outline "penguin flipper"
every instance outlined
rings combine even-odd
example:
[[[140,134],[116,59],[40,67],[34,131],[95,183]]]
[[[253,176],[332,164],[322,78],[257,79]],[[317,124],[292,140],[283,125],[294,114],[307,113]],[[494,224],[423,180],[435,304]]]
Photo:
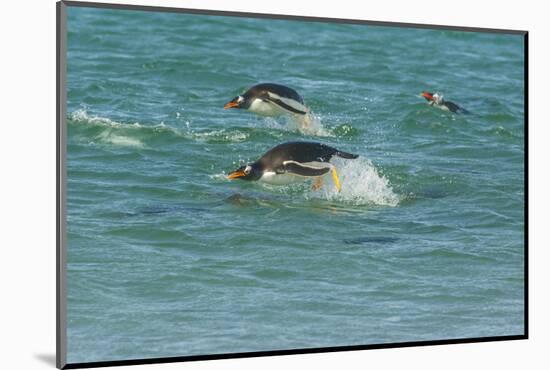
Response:
[[[283,164],[286,172],[306,177],[311,177],[322,176],[330,171],[330,167],[323,167],[319,168],[310,166],[294,161],[285,161]]]
[[[304,115],[307,113],[307,109],[304,105],[297,101],[294,101],[290,99],[278,96],[279,95],[269,92],[261,97],[263,98],[261,99],[269,101],[281,107],[286,110],[296,114]]]

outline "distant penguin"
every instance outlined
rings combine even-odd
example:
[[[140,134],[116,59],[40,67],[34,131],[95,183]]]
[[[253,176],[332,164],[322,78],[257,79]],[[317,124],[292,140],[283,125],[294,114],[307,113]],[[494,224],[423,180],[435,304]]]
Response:
[[[275,117],[285,114],[305,116],[309,111],[300,95],[293,89],[283,85],[272,83],[261,83],[251,87],[244,93],[234,98],[224,105],[224,109],[236,108],[239,109],[245,109],[259,115]]]
[[[429,103],[429,105],[438,107],[438,108],[449,111],[453,113],[459,113],[468,114],[469,112],[465,109],[450,101],[444,100],[443,96],[436,93],[426,92],[428,91],[423,91],[420,95],[426,99]]]
[[[251,181],[258,181],[276,185],[284,185],[303,181],[309,178],[315,178],[313,188],[317,190],[322,186],[322,176],[326,174],[330,171],[335,185],[339,192],[341,191],[341,185],[335,167],[329,162],[332,157],[335,156],[347,159],[356,159],[358,155],[347,153],[326,145],[315,142],[287,142],[276,146],[265,153],[261,158],[254,162],[239,168],[228,175],[228,179],[239,179]]]

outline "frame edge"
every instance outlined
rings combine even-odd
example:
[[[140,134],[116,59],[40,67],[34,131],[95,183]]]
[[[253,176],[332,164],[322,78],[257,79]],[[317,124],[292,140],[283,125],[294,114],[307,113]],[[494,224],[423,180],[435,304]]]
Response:
[[[195,14],[219,16],[246,17],[314,22],[322,22],[346,24],[357,24],[377,26],[384,26],[406,28],[431,29],[439,29],[451,31],[476,32],[508,34],[523,35],[529,32],[525,30],[505,29],[498,29],[479,27],[450,26],[434,24],[415,23],[411,23],[392,21],[382,21],[366,20],[346,18],[337,18],[314,16],[307,16],[288,14],[259,13],[251,12],[219,10],[192,8],[184,8],[164,6],[142,5],[102,2],[86,2],[75,0],[62,0],[62,2],[68,6],[78,7],[101,8],[140,11],[149,11],[179,13]]]
[[[66,286],[66,259],[67,255],[66,242],[66,203],[65,199],[66,187],[66,169],[65,165],[66,151],[66,131],[65,127],[66,113],[66,69],[67,31],[67,6],[62,0],[56,3],[56,367],[60,369],[65,367],[67,363],[66,302],[67,295]]]

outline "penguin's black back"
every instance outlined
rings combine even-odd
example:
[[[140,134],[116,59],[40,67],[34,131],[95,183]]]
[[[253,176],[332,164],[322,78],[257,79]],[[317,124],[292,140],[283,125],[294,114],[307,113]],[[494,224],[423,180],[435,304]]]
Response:
[[[251,97],[261,97],[267,94],[268,91],[276,94],[282,97],[292,99],[301,103],[304,104],[302,97],[293,89],[283,85],[272,83],[262,83],[253,86],[247,90],[244,96],[248,98]]]
[[[320,143],[312,142],[288,142],[276,146],[267,152],[258,160],[264,169],[275,169],[283,166],[283,161],[295,161],[300,163],[315,162],[328,162],[334,155],[350,159],[357,158],[357,155],[344,152],[342,152],[332,147]]]
[[[444,101],[443,104],[445,106],[452,112],[455,113],[459,112],[461,109],[458,105],[450,101]]]
[[[470,112],[454,103],[450,101],[446,101],[443,103],[451,112],[456,113],[458,113],[469,114]]]

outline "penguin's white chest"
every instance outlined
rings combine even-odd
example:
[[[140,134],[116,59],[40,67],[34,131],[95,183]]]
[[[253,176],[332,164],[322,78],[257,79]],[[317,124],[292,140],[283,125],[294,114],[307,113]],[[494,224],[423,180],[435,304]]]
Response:
[[[277,105],[273,103],[256,98],[252,102],[248,110],[256,114],[266,116],[278,116],[284,114],[288,112]]]
[[[274,185],[285,185],[297,183],[302,182],[308,178],[292,174],[286,173],[280,174],[273,172],[265,171],[259,181],[269,184]]]
[[[442,110],[450,111],[449,110],[449,108],[445,105],[441,103],[438,103],[434,101],[431,101],[429,104],[429,105],[434,106]]]

